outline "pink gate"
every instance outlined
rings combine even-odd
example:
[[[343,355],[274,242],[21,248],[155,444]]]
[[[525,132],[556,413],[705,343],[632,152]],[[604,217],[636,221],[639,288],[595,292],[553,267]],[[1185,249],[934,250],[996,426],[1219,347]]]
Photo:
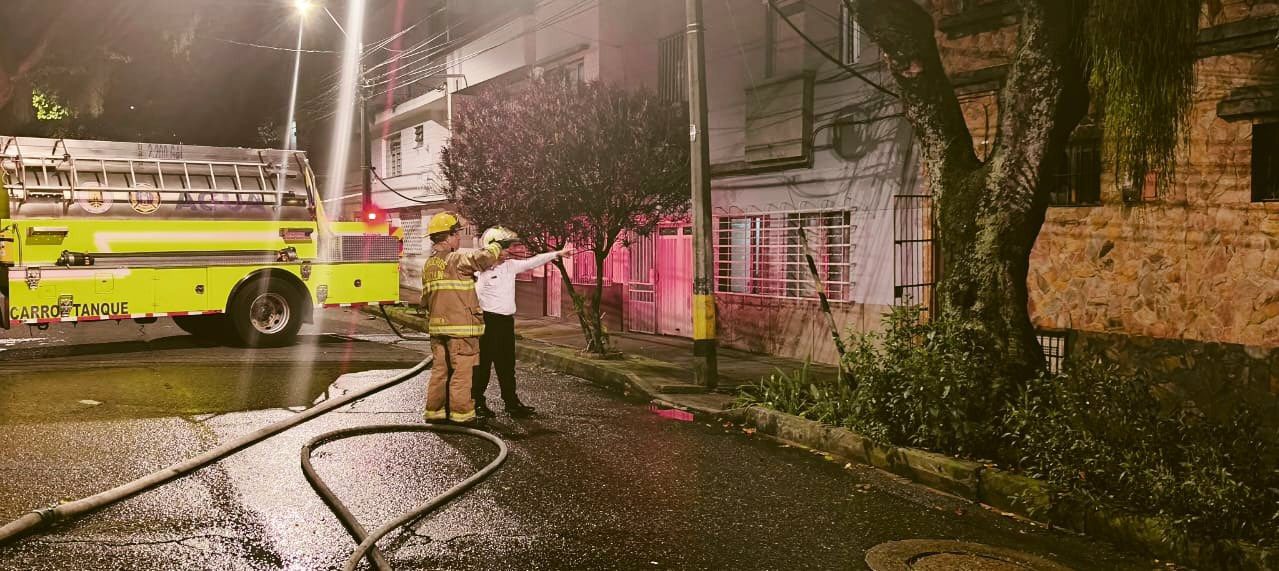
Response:
[[[655,260],[656,270],[655,286],[657,311],[656,330],[657,334],[688,337],[692,336],[692,225],[678,225],[662,226],[658,228]]]
[[[626,276],[626,326],[629,331],[652,334],[656,332],[656,297],[655,282],[656,272],[654,264],[655,236],[630,236],[628,247],[628,266]]]

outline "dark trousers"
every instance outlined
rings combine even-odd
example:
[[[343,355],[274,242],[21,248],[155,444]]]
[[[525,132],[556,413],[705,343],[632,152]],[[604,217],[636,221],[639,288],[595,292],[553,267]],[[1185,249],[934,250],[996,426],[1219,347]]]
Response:
[[[495,366],[502,398],[505,404],[510,405],[520,402],[516,392],[515,367],[515,347],[514,316],[484,312],[485,333],[480,341],[480,351],[479,362],[474,372],[472,383],[472,396],[477,404],[485,404],[484,394],[489,384],[490,369]]]

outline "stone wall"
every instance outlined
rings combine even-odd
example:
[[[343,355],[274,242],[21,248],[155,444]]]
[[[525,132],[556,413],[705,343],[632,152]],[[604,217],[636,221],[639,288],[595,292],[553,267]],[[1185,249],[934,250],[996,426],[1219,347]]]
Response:
[[[1031,317],[1039,328],[1078,331],[1073,350],[1122,360],[1173,379],[1195,394],[1248,386],[1279,393],[1279,270],[1279,204],[1251,202],[1251,120],[1229,121],[1218,116],[1218,104],[1236,88],[1279,82],[1279,52],[1272,48],[1209,54],[1197,63],[1197,86],[1187,145],[1182,150],[1173,183],[1153,198],[1126,202],[1112,172],[1103,166],[1101,206],[1051,207],[1032,255],[1029,281]],[[992,19],[993,30],[950,18],[952,36],[942,36],[943,57],[952,74],[976,74],[983,66],[996,67],[1008,63],[996,47],[1011,48],[1015,37],[1003,20]],[[1279,15],[1279,3],[1250,0],[1224,0],[1202,23],[1207,27]],[[988,136],[979,104],[968,104],[964,108],[977,142]]]

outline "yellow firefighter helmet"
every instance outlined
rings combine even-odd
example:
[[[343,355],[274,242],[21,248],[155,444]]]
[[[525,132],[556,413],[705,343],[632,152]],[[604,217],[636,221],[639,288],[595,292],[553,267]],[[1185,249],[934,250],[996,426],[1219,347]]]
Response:
[[[460,221],[456,214],[445,211],[433,215],[428,224],[427,235],[434,235],[440,233],[452,232],[460,227]]]

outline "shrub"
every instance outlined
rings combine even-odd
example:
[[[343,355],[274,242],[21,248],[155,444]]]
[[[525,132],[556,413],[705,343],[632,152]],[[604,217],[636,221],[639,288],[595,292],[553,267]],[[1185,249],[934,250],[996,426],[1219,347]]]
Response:
[[[888,442],[922,447],[945,453],[959,453],[989,457],[998,449],[999,421],[1007,402],[1015,392],[992,377],[989,372],[996,369],[988,351],[990,340],[984,332],[969,322],[943,315],[933,320],[921,321],[921,310],[916,307],[898,307],[885,317],[883,334],[853,335],[842,365],[852,384],[848,425],[869,437]]]
[[[1172,519],[1181,532],[1164,540],[1175,542],[1189,536],[1244,539],[1273,543],[1279,540],[1279,448],[1262,423],[1263,411],[1243,404],[1228,418],[1214,420],[1189,409],[1169,410],[1152,395],[1150,378],[1121,375],[1114,367],[1096,363],[1072,364],[1067,373],[1053,377],[1045,376],[1028,383],[1008,412],[1006,439],[1020,453],[1019,464],[1030,476],[1047,480],[1059,495],[1070,495],[1142,513],[1151,513]]]
[[[778,369],[769,377],[749,386],[743,387],[737,402],[738,406],[758,405],[833,425],[848,426],[848,419],[851,413],[849,405],[851,401],[846,388],[828,379],[819,380],[812,377],[809,363],[790,373]]]

